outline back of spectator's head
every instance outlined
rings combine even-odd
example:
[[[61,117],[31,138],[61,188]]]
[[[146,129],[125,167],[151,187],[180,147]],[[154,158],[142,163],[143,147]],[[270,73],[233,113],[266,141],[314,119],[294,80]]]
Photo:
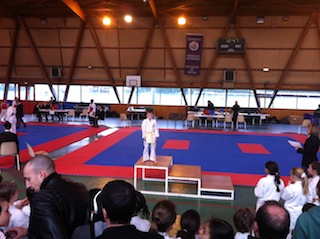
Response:
[[[257,227],[255,230],[256,236],[261,238],[268,239],[285,239],[289,232],[290,221],[290,217],[288,212],[279,202],[273,201],[266,201],[263,206],[259,208],[256,214],[256,218],[255,219]]]
[[[180,222],[181,228],[177,235],[177,239],[179,237],[183,239],[193,239],[195,238],[195,234],[198,232],[200,225],[201,221],[199,213],[195,210],[187,210],[182,214]]]
[[[11,129],[11,123],[8,121],[7,120],[4,124],[4,129],[9,130]]]
[[[233,239],[234,237],[234,231],[232,227],[227,221],[217,218],[212,218],[208,223],[208,229],[205,233],[207,236],[209,233],[209,238],[212,239]]]
[[[10,202],[10,199],[17,193],[18,189],[17,185],[15,183],[6,181],[0,184],[0,197],[3,198],[9,202]],[[14,199],[16,200],[19,198]]]
[[[313,207],[317,206],[316,205],[312,203],[305,203],[303,207],[302,208],[302,212],[306,212],[307,211]]]
[[[318,161],[314,161],[309,164],[311,166],[312,170],[315,170],[319,176],[320,174],[320,163]]]
[[[313,135],[317,137],[319,137],[319,128],[317,124],[313,123],[314,124],[309,124],[308,127],[309,130],[311,135]]]
[[[106,184],[103,189],[99,197],[99,201],[102,205],[105,219],[110,221],[110,223],[115,224],[129,224],[129,223],[134,211],[136,202],[136,195],[134,187],[129,183],[122,180],[115,180]]]
[[[237,210],[234,215],[233,218],[234,223],[237,230],[238,231],[242,233],[251,232],[253,228],[254,220],[254,213],[248,208],[241,208]]]
[[[91,201],[91,221],[93,222],[100,221],[104,221],[101,204],[99,202],[99,197],[101,193],[101,189],[97,188],[94,188],[89,190],[89,193]]]
[[[176,209],[176,207],[174,203],[168,200],[163,200],[159,202],[153,207],[152,214],[152,216],[150,232],[155,234],[159,232],[167,232],[175,222],[177,214]]]
[[[134,215],[137,215],[140,211],[142,214],[143,218],[149,219],[150,213],[148,207],[146,203],[146,200],[144,196],[141,192],[137,191],[136,192],[136,206],[134,211]]]

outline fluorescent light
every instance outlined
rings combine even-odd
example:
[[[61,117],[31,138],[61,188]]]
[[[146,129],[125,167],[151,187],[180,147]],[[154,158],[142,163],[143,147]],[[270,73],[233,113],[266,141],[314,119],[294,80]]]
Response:
[[[261,70],[263,70],[263,72],[269,72],[271,70],[267,67],[265,67]]]

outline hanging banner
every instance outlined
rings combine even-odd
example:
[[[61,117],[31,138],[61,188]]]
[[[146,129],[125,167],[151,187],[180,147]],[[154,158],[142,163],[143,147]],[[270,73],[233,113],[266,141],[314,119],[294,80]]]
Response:
[[[195,34],[187,34],[186,43],[186,52],[185,69],[184,73],[188,75],[199,75],[200,73],[201,58],[202,46],[203,35]]]

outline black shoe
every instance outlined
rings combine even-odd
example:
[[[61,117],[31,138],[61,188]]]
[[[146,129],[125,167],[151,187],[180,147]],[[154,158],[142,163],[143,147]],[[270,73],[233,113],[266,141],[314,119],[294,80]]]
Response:
[[[27,126],[27,124],[24,124],[24,128],[28,127]]]

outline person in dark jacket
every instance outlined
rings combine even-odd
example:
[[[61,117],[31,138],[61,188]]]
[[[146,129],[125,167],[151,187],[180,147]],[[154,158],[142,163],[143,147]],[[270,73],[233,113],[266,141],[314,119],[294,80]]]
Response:
[[[306,171],[309,166],[309,164],[313,162],[314,161],[318,161],[317,153],[319,149],[320,144],[319,135],[319,129],[317,125],[318,124],[310,124],[307,129],[308,138],[306,140],[303,147],[301,148],[297,148],[297,152],[303,155],[302,160],[302,168]]]
[[[132,216],[135,209],[136,203],[136,192],[133,186],[127,182],[120,180],[116,180],[110,182],[105,185],[99,197],[99,200],[102,205],[103,209],[102,209],[107,228],[106,228],[101,236],[97,237],[97,239],[162,239],[164,238],[158,234],[153,234],[146,232],[142,232],[137,230],[135,226],[129,224]]]
[[[234,126],[235,128],[236,126],[238,114],[240,110],[240,106],[239,106],[237,101],[235,101],[235,103],[231,109],[232,111],[232,118]]]
[[[20,127],[21,122],[24,126],[25,127],[27,126],[23,119],[24,115],[23,108],[23,104],[22,104],[20,99],[18,99],[16,111],[17,124],[17,128],[21,128]]]
[[[18,234],[17,239],[28,234],[29,239],[70,239],[73,232],[76,227],[88,223],[90,211],[90,199],[89,194],[86,188],[83,184],[67,181],[58,174],[56,173],[54,163],[51,158],[43,155],[38,155],[26,163],[23,172],[26,183],[26,187],[35,192],[29,197],[31,210],[29,230],[27,231],[20,228],[13,228],[9,231],[16,231]]]
[[[17,146],[17,150],[19,153],[19,141],[17,136],[18,135],[11,132],[10,131],[11,127],[11,123],[7,121],[6,121],[3,126],[4,126],[4,132],[2,133],[0,133],[0,145],[4,142],[16,142]]]

